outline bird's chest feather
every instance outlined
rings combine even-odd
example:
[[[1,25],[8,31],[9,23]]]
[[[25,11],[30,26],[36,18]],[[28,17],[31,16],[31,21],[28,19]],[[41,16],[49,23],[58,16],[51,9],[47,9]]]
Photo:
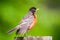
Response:
[[[37,16],[38,15],[34,14],[34,19],[30,27],[29,26],[29,30],[33,28],[36,23]]]

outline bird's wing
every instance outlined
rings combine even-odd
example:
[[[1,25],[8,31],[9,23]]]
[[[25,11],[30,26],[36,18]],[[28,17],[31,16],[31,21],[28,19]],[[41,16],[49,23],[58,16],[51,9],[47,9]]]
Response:
[[[34,16],[33,15],[28,13],[26,16],[24,16],[20,23],[14,28],[8,31],[8,33],[11,33],[16,30],[20,29],[19,33],[21,33],[21,34],[26,32],[29,27],[32,23],[34,19]]]
[[[31,24],[33,23],[34,17],[33,15],[29,14],[27,14],[22,20],[20,24],[18,25],[20,25],[20,29],[19,33],[21,33],[21,34],[26,32]]]

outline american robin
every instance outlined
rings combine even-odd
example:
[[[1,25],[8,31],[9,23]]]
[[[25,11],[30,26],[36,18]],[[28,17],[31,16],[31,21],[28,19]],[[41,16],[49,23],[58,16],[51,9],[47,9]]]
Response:
[[[19,34],[17,33],[22,34],[23,34],[27,32],[27,31],[32,29],[34,26],[35,25],[37,16],[36,15],[36,8],[35,7],[31,7],[29,10],[28,14],[25,15],[21,21],[16,27],[9,31],[7,32],[10,33],[16,30],[17,30],[16,34]]]

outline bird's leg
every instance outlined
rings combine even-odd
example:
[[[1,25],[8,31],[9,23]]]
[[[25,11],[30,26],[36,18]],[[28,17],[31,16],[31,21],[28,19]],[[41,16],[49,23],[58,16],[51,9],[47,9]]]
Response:
[[[29,32],[28,31],[23,35],[26,36],[27,36]]]
[[[30,36],[31,36],[31,32],[30,34],[29,29],[26,34]]]
[[[27,35],[27,33],[23,33],[22,36],[26,37]]]
[[[24,36],[26,37],[27,36],[25,32]]]
[[[20,35],[21,34],[16,34],[16,37],[19,37]]]

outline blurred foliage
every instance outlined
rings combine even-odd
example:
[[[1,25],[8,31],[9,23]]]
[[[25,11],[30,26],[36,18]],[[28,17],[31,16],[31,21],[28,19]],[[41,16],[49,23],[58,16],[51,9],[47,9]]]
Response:
[[[35,13],[37,14],[37,22],[34,28],[31,30],[29,32],[27,35],[28,36],[29,34],[31,34],[31,36],[52,36],[53,37],[53,40],[59,40],[59,36],[60,36],[60,9],[52,9],[52,8],[50,8],[46,4],[48,4],[50,2],[50,3],[53,2],[54,4],[55,0],[53,1],[53,0],[49,0],[48,2],[47,0],[0,0],[0,40],[14,40],[14,38],[16,35],[15,34],[16,31],[11,34],[7,34],[8,30],[10,30],[11,28],[14,28],[16,25],[18,25],[19,22],[20,22],[20,20],[23,18],[24,15],[29,12],[28,11],[30,7],[34,6],[35,7],[41,9]],[[58,3],[59,1],[57,2]],[[52,1],[50,2],[50,1]],[[57,0],[56,0],[57,1]]]
[[[60,9],[60,0],[47,0],[47,2],[46,2],[49,8],[56,8]]]

